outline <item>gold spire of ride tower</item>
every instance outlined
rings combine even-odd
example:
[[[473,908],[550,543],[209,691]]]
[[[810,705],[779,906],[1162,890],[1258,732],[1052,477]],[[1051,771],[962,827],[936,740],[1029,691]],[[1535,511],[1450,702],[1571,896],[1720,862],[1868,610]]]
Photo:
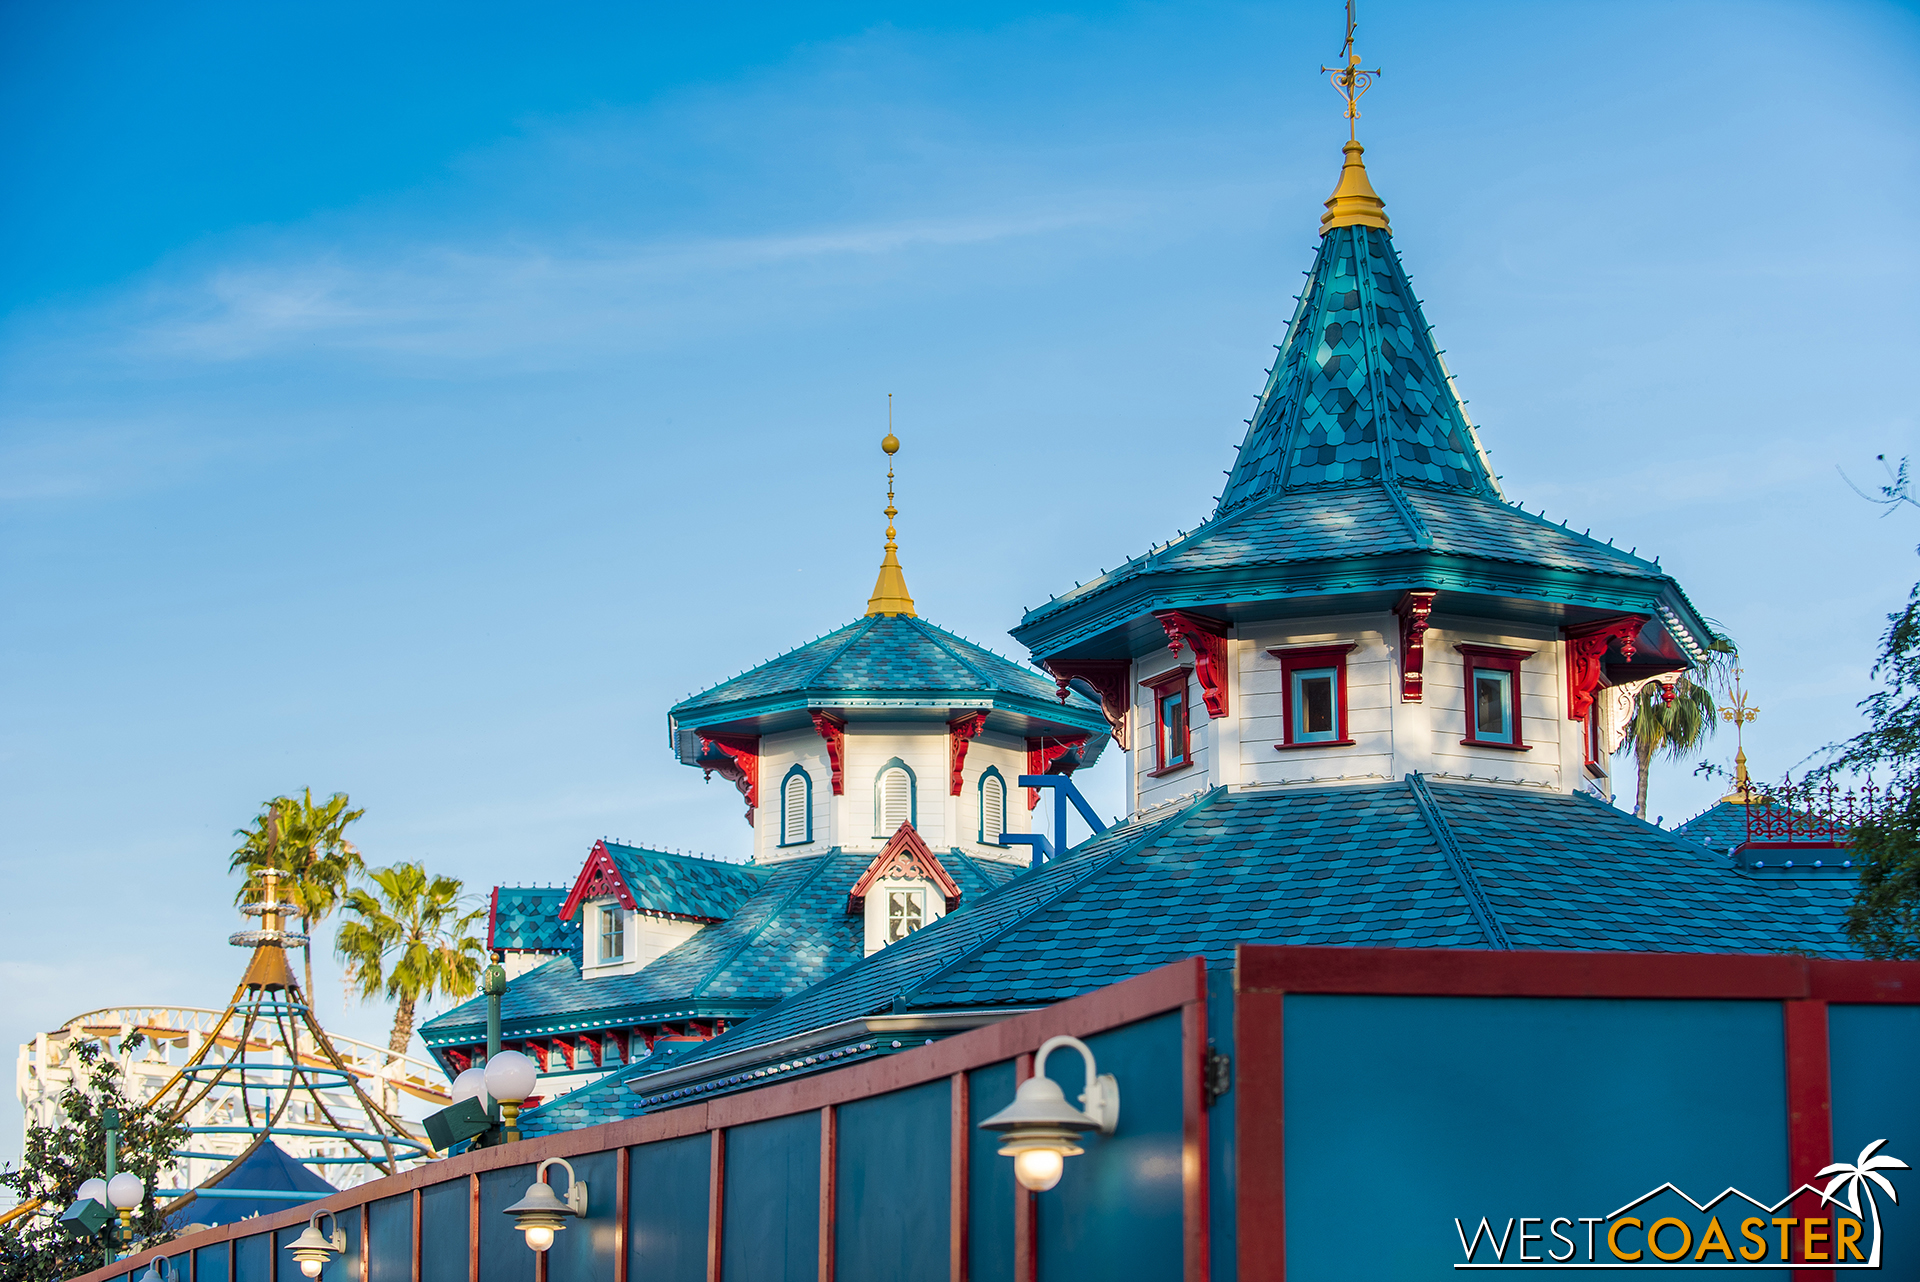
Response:
[[[1322,68],[1346,103],[1345,114],[1350,124],[1350,138],[1343,148],[1345,159],[1336,188],[1325,203],[1326,210],[1321,219],[1322,235],[1338,227],[1354,225],[1375,227],[1390,233],[1392,229],[1384,212],[1384,203],[1371,186],[1362,159],[1364,149],[1357,140],[1358,101],[1371,86],[1372,78],[1382,73],[1380,69],[1363,70],[1360,57],[1354,50],[1356,23],[1353,0],[1346,0],[1347,27],[1342,66]]]
[[[1735,725],[1737,748],[1734,785],[1722,801],[1740,804],[1755,804],[1744,751],[1742,729],[1757,717],[1759,709],[1748,705],[1747,694],[1741,683],[1743,668],[1732,668],[1728,705],[1719,709],[1721,718]]]
[[[894,519],[898,514],[894,504],[894,472],[892,462],[900,443],[892,431],[892,394],[889,394],[889,431],[880,446],[889,458],[888,483],[888,504],[884,513],[888,520],[883,558],[873,593],[869,600],[865,615],[904,616],[917,617],[913,600],[905,583],[903,570],[897,558]]]

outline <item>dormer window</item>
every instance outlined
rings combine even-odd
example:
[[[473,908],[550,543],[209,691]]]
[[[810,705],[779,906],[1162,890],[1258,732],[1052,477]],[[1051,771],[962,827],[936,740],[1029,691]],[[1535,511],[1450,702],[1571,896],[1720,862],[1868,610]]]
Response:
[[[625,911],[618,903],[601,905],[597,910],[599,920],[597,961],[602,965],[618,963],[625,959]]]
[[[1281,662],[1283,698],[1282,739],[1276,748],[1345,746],[1352,744],[1347,711],[1347,659],[1356,643],[1342,643],[1333,645],[1283,648],[1268,651]]]
[[[1455,647],[1462,656],[1466,690],[1466,735],[1462,741],[1464,745],[1527,750],[1522,731],[1522,663],[1532,652],[1485,646],[1462,644]]]
[[[1181,668],[1158,677],[1148,679],[1141,684],[1153,692],[1155,736],[1155,775],[1184,768],[1191,764],[1191,751],[1188,694],[1188,677],[1191,669]]]
[[[921,927],[925,919],[925,888],[909,889],[892,889],[888,891],[888,913],[886,942],[890,944],[901,940]]]

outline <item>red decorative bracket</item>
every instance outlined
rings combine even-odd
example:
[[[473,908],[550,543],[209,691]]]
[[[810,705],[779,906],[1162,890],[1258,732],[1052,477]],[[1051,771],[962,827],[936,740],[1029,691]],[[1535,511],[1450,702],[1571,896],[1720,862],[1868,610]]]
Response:
[[[615,898],[628,910],[637,910],[639,905],[602,840],[596,842],[570,893],[560,908],[559,920],[570,920],[584,902],[592,899]]]
[[[845,720],[834,713],[814,709],[810,715],[817,731],[825,741],[829,758],[832,796],[843,795],[843,779]]]
[[[715,772],[735,783],[747,803],[746,820],[752,826],[757,805],[759,750],[759,737],[716,734],[700,736],[701,754],[698,763],[709,777]]]
[[[1089,735],[1082,734],[1074,736],[1027,738],[1027,775],[1054,773],[1070,775],[1081,763],[1078,751],[1088,742]],[[1038,805],[1039,789],[1028,788],[1028,804],[1030,811]]]
[[[1649,620],[1648,616],[1628,615],[1562,629],[1567,642],[1568,714],[1570,720],[1583,720],[1590,714],[1594,696],[1604,676],[1604,660],[1612,642],[1619,641],[1624,660],[1632,660],[1639,632]]]
[[[1227,624],[1222,621],[1181,611],[1164,611],[1155,613],[1169,640],[1169,649],[1177,653],[1184,644],[1192,650],[1196,659],[1195,675],[1201,685],[1203,700],[1210,717],[1216,719],[1225,718],[1228,708],[1226,642]]]
[[[987,718],[987,713],[983,711],[971,713],[949,721],[948,726],[950,742],[950,794],[957,797],[962,794],[963,768],[969,742],[980,733]]]
[[[947,911],[951,912],[959,906],[962,892],[952,877],[912,826],[904,822],[850,889],[846,910],[848,915],[858,915],[863,909],[866,896],[874,882],[883,878],[920,879],[933,883],[943,895]]]
[[[1125,660],[1056,660],[1046,660],[1043,666],[1056,678],[1060,702],[1066,702],[1069,683],[1075,680],[1085,681],[1099,696],[1102,712],[1110,726],[1114,742],[1124,752],[1127,748],[1127,727],[1130,708],[1130,662]]]
[[[1429,619],[1437,592],[1429,590],[1413,590],[1405,593],[1393,609],[1401,624],[1402,688],[1401,698],[1403,702],[1420,702],[1423,696],[1424,682],[1424,636],[1429,626]]]

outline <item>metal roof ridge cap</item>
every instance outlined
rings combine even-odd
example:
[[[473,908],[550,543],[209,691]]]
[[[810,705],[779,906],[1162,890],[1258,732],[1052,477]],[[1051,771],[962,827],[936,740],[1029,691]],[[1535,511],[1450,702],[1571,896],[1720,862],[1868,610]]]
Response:
[[[1400,488],[1396,478],[1386,477],[1382,483],[1391,505],[1406,527],[1416,546],[1424,550],[1431,550],[1434,546],[1434,538],[1430,530],[1414,509],[1408,497]]]
[[[1512,946],[1498,920],[1474,871],[1457,844],[1449,824],[1431,793],[1423,775],[1417,771],[1409,771],[1406,780],[1408,790],[1468,901],[1469,908],[1491,946],[1500,950],[1511,950]]]
[[[867,615],[850,627],[857,629],[850,636],[813,670],[799,686],[803,689],[811,687],[832,664],[856,641],[868,634],[883,615]]]
[[[1047,867],[1078,866],[1082,869],[1080,876],[1062,876],[1063,883],[985,935],[950,961],[897,993],[893,999],[893,1009],[897,1011],[918,992],[974,957],[1040,908],[1051,904],[1109,866],[1117,859],[1135,850],[1145,841],[1156,835],[1176,819],[1185,817],[1225,789],[1214,789],[1202,794],[1187,806],[1144,830],[1134,839],[1117,843],[1113,851],[1092,860],[1056,858]],[[1017,875],[999,889],[1004,892],[1021,883]]]
[[[759,924],[752,929],[739,943],[716,963],[696,987],[689,992],[688,1000],[693,1000],[704,994],[709,984],[721,973],[772,924],[799,893],[813,883],[833,860],[833,852],[841,848],[835,847],[817,856],[817,866],[808,874],[797,881]]]

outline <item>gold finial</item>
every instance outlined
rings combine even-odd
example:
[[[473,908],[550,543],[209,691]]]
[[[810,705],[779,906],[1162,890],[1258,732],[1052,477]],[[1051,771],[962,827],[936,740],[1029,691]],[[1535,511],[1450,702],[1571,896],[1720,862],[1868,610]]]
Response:
[[[1742,728],[1756,719],[1759,709],[1748,704],[1747,694],[1742,685],[1743,668],[1735,667],[1731,672],[1728,705],[1719,709],[1721,717],[1735,726],[1737,747],[1734,786],[1722,801],[1740,804],[1753,804],[1755,800],[1752,792],[1744,750]]]
[[[888,393],[889,429],[880,446],[889,458],[888,483],[888,503],[883,512],[888,521],[883,559],[873,593],[868,602],[867,615],[905,616],[917,617],[913,602],[904,579],[904,574],[896,553],[896,532],[894,521],[898,513],[894,503],[894,472],[892,460],[901,445],[892,430],[892,394]]]
[[[1342,66],[1322,68],[1346,103],[1345,114],[1350,124],[1350,138],[1343,148],[1345,158],[1339,180],[1333,193],[1325,203],[1326,210],[1321,219],[1322,235],[1337,227],[1352,225],[1370,226],[1391,232],[1382,201],[1372,188],[1361,157],[1364,150],[1357,140],[1358,101],[1371,86],[1373,77],[1382,74],[1381,69],[1362,70],[1360,56],[1353,50],[1356,23],[1353,0],[1346,0],[1347,27]]]

